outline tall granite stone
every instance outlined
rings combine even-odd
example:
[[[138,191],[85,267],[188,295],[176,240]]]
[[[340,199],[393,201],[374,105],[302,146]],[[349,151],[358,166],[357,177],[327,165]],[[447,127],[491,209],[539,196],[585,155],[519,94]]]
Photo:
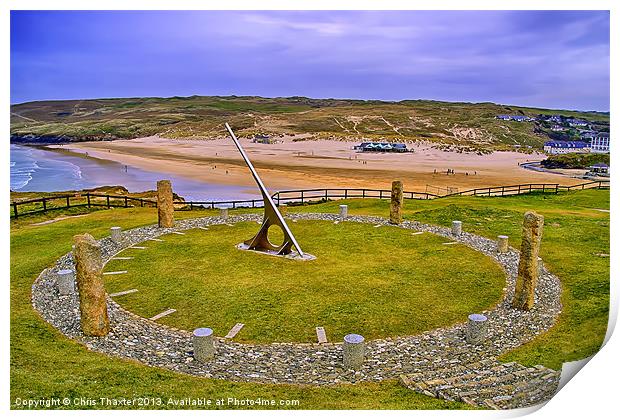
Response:
[[[174,227],[174,217],[173,194],[171,181],[167,180],[161,180],[157,182],[157,195],[158,219],[159,227],[166,228]]]
[[[108,334],[110,329],[109,320],[106,303],[106,296],[102,276],[103,263],[100,246],[90,234],[74,235],[74,254],[76,266],[76,280],[80,305],[81,327],[83,333],[88,336],[104,336]]]
[[[402,181],[393,181],[392,184],[391,196],[390,213],[390,223],[395,224],[400,224],[402,221],[403,190],[403,185]]]
[[[527,211],[524,216],[522,231],[522,240],[515,293],[512,303],[513,308],[524,310],[529,310],[533,307],[534,303],[535,290],[539,275],[538,255],[543,232],[544,217],[531,211]]]

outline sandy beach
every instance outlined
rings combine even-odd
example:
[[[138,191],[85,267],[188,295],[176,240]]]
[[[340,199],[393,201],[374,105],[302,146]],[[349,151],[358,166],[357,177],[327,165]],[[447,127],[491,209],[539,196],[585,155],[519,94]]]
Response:
[[[425,191],[442,194],[449,189],[455,191],[478,187],[547,182],[568,185],[577,184],[580,180],[556,174],[531,171],[519,167],[519,163],[544,159],[545,155],[536,153],[500,152],[485,155],[441,151],[428,144],[410,146],[415,153],[360,153],[351,149],[357,143],[325,140],[311,141],[294,141],[289,137],[276,144],[257,144],[245,139],[240,141],[269,189],[337,187],[368,188],[389,188],[392,180],[399,179],[403,181],[407,191]],[[88,142],[55,146],[72,152],[114,161],[144,169],[179,175],[188,178],[213,184],[244,186],[254,189],[255,184],[238,151],[230,139],[198,140],[185,139],[175,140],[155,137],[99,142]],[[446,174],[447,169],[453,170],[454,174]]]

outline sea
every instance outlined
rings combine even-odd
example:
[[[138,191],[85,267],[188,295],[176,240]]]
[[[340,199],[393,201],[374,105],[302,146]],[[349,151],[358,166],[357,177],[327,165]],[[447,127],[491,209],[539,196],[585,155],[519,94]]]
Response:
[[[10,144],[10,187],[12,191],[36,192],[51,192],[86,189],[103,186],[123,186],[131,192],[139,192],[156,189],[156,181],[163,179],[170,179],[173,185],[173,190],[187,201],[214,201],[247,200],[261,198],[258,189],[254,192],[248,187],[204,183],[175,175],[144,170],[112,161],[79,155],[61,150]]]

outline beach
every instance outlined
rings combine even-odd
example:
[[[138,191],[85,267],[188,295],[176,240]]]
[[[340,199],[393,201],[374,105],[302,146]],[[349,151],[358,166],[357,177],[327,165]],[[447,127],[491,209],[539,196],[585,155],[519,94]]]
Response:
[[[354,142],[322,140],[300,141],[286,137],[274,144],[255,143],[241,138],[241,143],[269,190],[300,188],[389,188],[393,180],[402,180],[406,190],[443,194],[449,191],[461,191],[472,188],[530,183],[558,183],[566,185],[577,184],[579,180],[557,174],[532,171],[519,167],[520,163],[544,159],[545,155],[539,153],[497,152],[482,155],[439,150],[431,144],[421,143],[410,146],[414,153],[364,153],[353,150]],[[168,139],[157,137],[135,138],[137,139],[99,142],[86,142],[49,146],[75,153],[112,161],[149,171],[158,171],[212,184],[255,188],[255,183],[233,142],[227,138],[208,140],[180,139]]]

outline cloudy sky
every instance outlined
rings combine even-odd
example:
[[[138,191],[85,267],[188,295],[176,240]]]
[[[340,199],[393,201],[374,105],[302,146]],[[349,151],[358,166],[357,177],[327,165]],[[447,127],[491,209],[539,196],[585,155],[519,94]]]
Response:
[[[588,110],[609,110],[609,12],[601,11],[325,11],[318,12],[234,11],[96,11],[92,12],[42,11],[12,11],[11,16],[11,103],[18,103],[32,100],[111,97],[215,95],[306,96],[320,98],[348,98],[392,100],[417,99],[483,102]]]

